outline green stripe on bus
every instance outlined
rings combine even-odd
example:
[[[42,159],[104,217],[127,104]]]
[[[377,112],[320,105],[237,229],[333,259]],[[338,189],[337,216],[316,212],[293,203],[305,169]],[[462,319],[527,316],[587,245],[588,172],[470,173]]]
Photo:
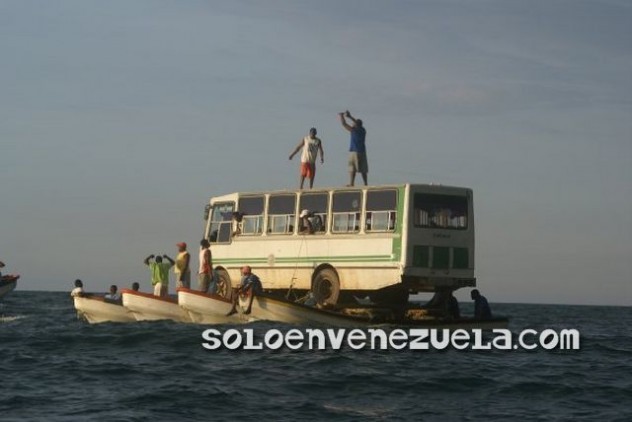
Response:
[[[390,255],[382,255],[368,256],[363,256],[330,257],[325,256],[321,257],[316,256],[312,257],[296,258],[283,258],[275,257],[271,259],[276,263],[301,263],[324,262],[399,262]],[[266,257],[260,258],[235,258],[213,259],[214,263],[219,264],[250,263],[266,263],[270,260]]]

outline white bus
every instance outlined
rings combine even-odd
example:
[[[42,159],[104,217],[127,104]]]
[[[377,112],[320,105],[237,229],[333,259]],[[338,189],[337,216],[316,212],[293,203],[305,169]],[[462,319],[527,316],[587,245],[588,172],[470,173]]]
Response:
[[[368,295],[375,301],[393,296],[393,292],[407,293],[447,291],[475,286],[474,269],[474,227],[472,190],[467,188],[427,184],[402,184],[381,186],[324,188],[311,190],[285,190],[265,192],[234,193],[211,198],[206,208],[204,237],[210,240],[214,266],[222,294],[230,295],[229,286],[236,287],[240,280],[240,267],[250,265],[262,281],[264,289],[281,293],[289,290],[303,292],[312,291],[319,303],[334,304],[353,295],[361,296]],[[304,210],[309,211],[313,228],[311,232],[302,230],[300,214]]]

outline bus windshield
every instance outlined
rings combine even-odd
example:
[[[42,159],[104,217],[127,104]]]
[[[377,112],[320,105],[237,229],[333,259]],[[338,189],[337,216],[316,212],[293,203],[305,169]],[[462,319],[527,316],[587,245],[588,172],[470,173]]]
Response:
[[[416,193],[414,196],[414,226],[424,228],[461,229],[467,229],[468,225],[468,202],[466,196],[461,196],[437,194],[432,194]]]

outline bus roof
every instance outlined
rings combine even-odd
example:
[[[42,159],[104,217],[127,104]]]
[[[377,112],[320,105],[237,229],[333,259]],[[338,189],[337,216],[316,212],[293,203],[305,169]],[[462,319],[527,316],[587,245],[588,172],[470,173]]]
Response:
[[[393,188],[398,189],[403,187],[422,188],[432,190],[462,192],[471,191],[471,188],[446,185],[432,183],[428,184],[414,183],[403,183],[399,184],[372,185],[366,186],[337,186],[308,189],[284,189],[265,191],[245,191],[237,192],[211,197],[211,202],[216,202],[229,200],[233,200],[237,197],[242,196],[247,196],[271,194],[294,194],[299,192],[304,193],[311,193],[335,191],[363,190],[370,189],[378,189]]]

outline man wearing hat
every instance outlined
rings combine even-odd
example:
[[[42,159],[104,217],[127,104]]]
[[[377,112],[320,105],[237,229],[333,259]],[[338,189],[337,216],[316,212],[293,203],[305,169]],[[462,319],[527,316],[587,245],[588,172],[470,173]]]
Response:
[[[303,189],[304,181],[306,177],[309,178],[310,184],[310,190],[313,186],[316,169],[315,164],[319,151],[321,164],[324,163],[324,153],[321,140],[316,135],[317,133],[316,128],[311,128],[308,135],[301,140],[293,152],[289,156],[290,161],[302,148],[300,175],[300,189]]]
[[[185,288],[190,288],[191,273],[189,263],[190,265],[190,255],[187,249],[187,244],[184,242],[180,242],[175,245],[178,247],[178,253],[176,257],[175,262],[174,270],[176,282],[176,288],[184,287]]]

